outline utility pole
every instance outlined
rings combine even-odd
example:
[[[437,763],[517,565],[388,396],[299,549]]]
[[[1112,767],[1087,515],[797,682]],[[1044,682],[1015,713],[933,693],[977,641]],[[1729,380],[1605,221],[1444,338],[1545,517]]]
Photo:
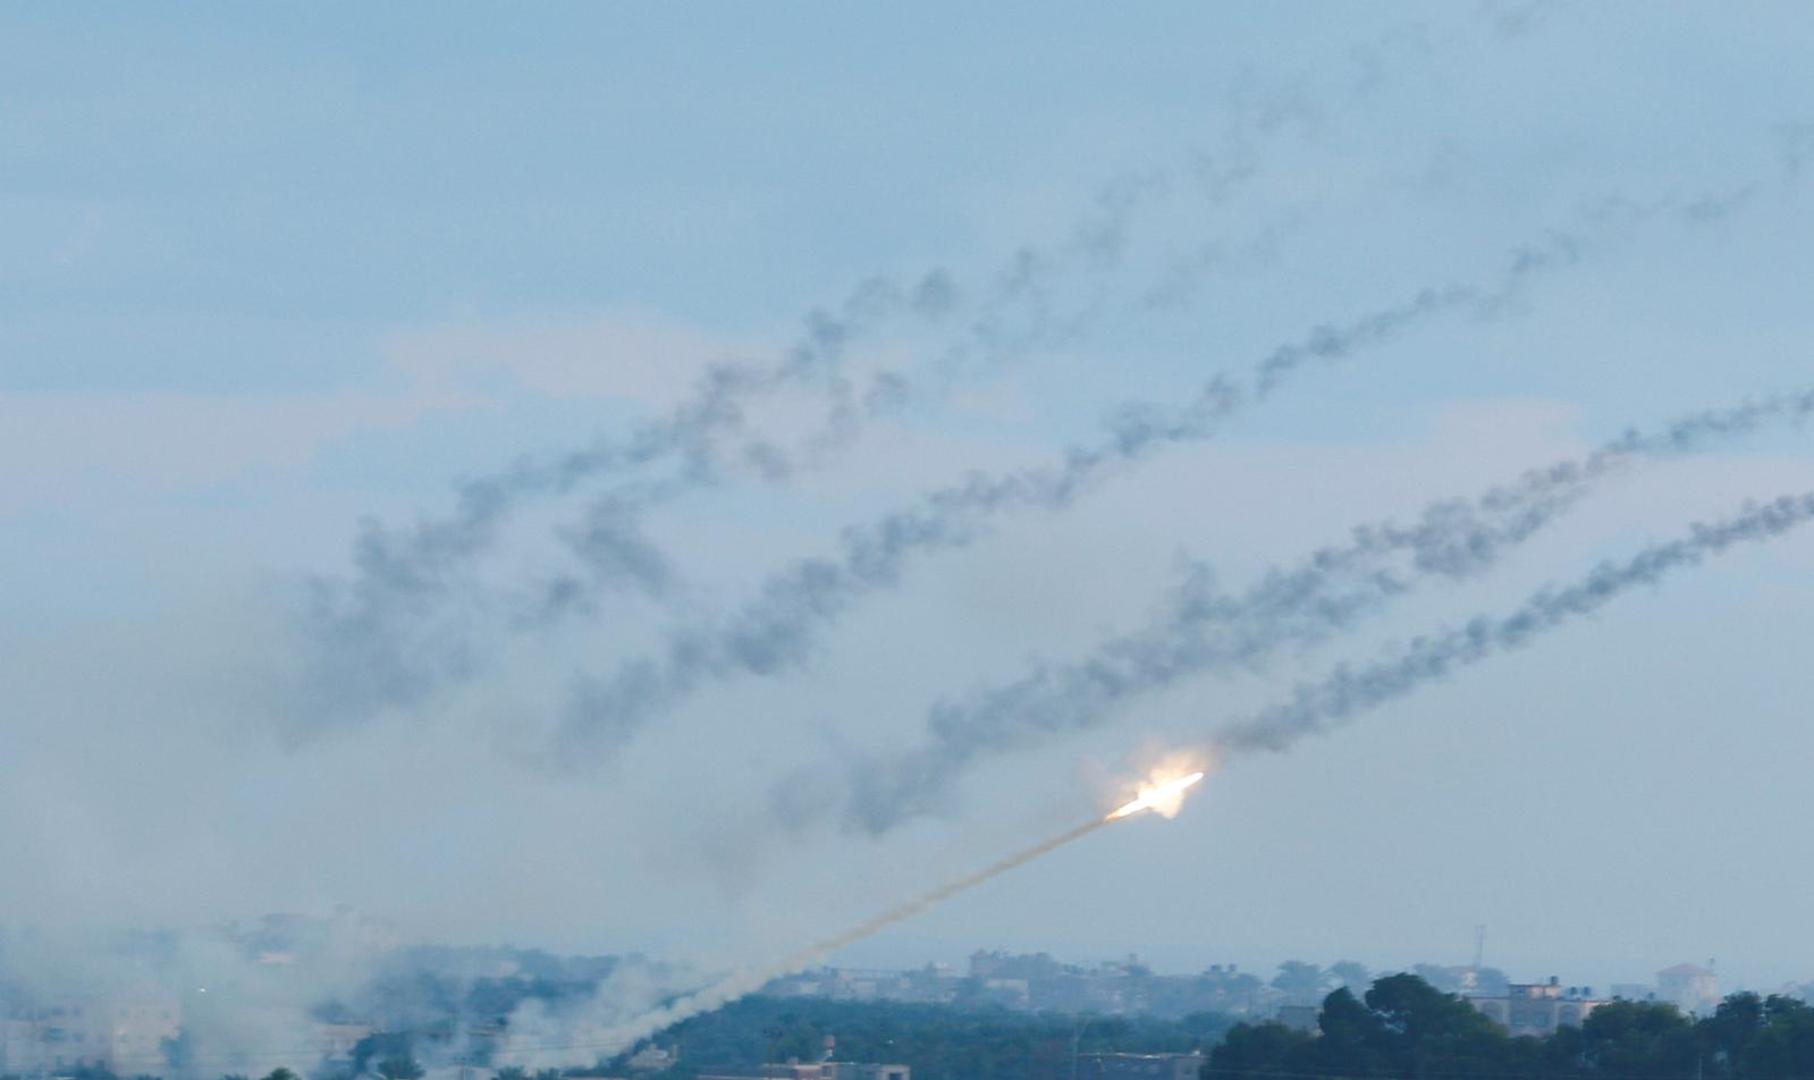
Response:
[[[1485,924],[1477,924],[1475,928],[1475,945],[1472,964],[1472,970],[1478,975],[1483,963],[1484,947],[1486,928]]]

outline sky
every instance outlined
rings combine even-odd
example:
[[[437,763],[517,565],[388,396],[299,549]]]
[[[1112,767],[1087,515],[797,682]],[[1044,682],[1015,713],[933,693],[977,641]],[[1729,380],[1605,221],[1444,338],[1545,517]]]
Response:
[[[765,961],[1116,805],[1153,762],[1182,747],[1208,754],[1233,724],[1480,614],[1499,613],[1762,501],[1814,490],[1814,443],[1786,414],[1619,468],[1465,574],[1394,563],[1406,583],[1340,625],[1314,606],[1273,618],[1276,649],[1089,704],[1088,721],[1048,724],[1019,697],[993,715],[1007,736],[931,776],[916,748],[987,742],[976,705],[990,690],[1088,657],[1203,593],[1233,598],[1368,523],[1399,521],[1683,417],[1809,390],[1807,283],[1814,272],[1814,25],[1799,4],[1152,4],[428,5],[11,5],[0,18],[0,921],[85,932],[353,906],[420,939],[667,954],[707,967]],[[847,964],[911,964],[995,946],[1086,958],[1138,953],[1163,971],[1287,959],[1466,962],[1484,924],[1487,960],[1519,978],[1608,983],[1707,958],[1735,985],[1814,979],[1795,914],[1814,877],[1806,814],[1814,537],[1792,530],[1728,550],[1269,752],[1229,752],[1181,816],[1106,829],[845,952]],[[987,477],[1028,481],[984,507]],[[1137,420],[1170,433],[1127,451]]]

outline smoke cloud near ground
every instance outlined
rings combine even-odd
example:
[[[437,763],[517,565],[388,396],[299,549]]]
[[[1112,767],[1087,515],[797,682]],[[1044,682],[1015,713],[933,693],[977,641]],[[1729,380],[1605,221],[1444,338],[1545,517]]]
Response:
[[[232,1073],[262,1074],[280,1065],[312,1068],[336,1051],[318,1012],[326,1001],[353,1000],[396,959],[389,930],[344,911],[330,918],[268,917],[254,924],[117,933],[104,936],[26,929],[0,930],[0,1014],[22,1020],[55,1019],[68,1033],[107,1051],[117,1072],[200,1078]],[[52,1064],[21,1043],[11,1047],[15,1071],[36,1071]]]

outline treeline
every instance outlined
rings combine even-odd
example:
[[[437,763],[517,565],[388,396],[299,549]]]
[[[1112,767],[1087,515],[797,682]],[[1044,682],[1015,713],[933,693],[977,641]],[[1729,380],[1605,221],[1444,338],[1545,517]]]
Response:
[[[907,1064],[916,1080],[1048,1080],[1072,1076],[1073,1053],[1208,1051],[1228,1030],[1233,1020],[1220,1014],[1197,1013],[1177,1019],[1030,1014],[997,1007],[978,1008],[887,1002],[840,1002],[818,999],[753,997],[681,1023],[657,1040],[680,1051],[677,1064],[662,1075],[665,1080],[680,1080],[705,1072],[747,1068],[754,1063],[819,1060],[827,1035],[835,1037],[837,1059]]]
[[[1565,1027],[1548,1037],[1513,1037],[1458,996],[1442,992],[1412,974],[1379,978],[1359,997],[1345,987],[1328,994],[1321,1006],[1318,1035],[1273,1023],[1235,1025],[1211,1053],[1204,1069],[1204,1080],[1347,1078],[1386,1077],[1426,1080],[1776,1080],[1814,1077],[1814,1007],[1792,997],[1741,993],[1727,997],[1710,1017],[1692,1018],[1668,1004],[1618,1001],[1597,1007],[1579,1028]]]

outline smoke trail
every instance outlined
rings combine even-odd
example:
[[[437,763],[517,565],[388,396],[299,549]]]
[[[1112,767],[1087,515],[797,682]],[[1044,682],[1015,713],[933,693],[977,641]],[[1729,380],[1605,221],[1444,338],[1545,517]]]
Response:
[[[1309,646],[1326,641],[1429,580],[1476,577],[1583,499],[1607,476],[1647,458],[1691,451],[1777,423],[1802,424],[1814,411],[1814,389],[1688,414],[1650,432],[1630,431],[1590,454],[1531,471],[1469,499],[1442,499],[1427,505],[1410,526],[1388,521],[1357,526],[1345,544],[1319,549],[1295,564],[1273,569],[1239,596],[1217,595],[1204,568],[1196,567],[1147,626],[1106,639],[1084,655],[1063,664],[1041,664],[1018,679],[933,706],[926,724],[926,740],[915,748],[854,763],[844,816],[848,825],[878,834],[948,803],[951,786],[978,761],[1100,725],[1133,700],[1202,674],[1259,668],[1286,646]],[[775,787],[771,804],[779,820],[792,827],[823,820],[824,805],[805,805],[820,787],[786,782]]]
[[[1499,280],[1489,287],[1455,284],[1421,289],[1406,300],[1341,324],[1319,324],[1302,338],[1274,348],[1243,377],[1215,376],[1183,406],[1126,405],[1111,418],[1109,435],[1094,444],[1069,447],[1059,464],[1027,468],[999,475],[973,474],[961,483],[931,492],[914,505],[842,533],[838,556],[801,559],[764,579],[756,596],[731,616],[714,624],[684,627],[670,634],[663,658],[631,660],[607,676],[578,678],[561,729],[559,759],[568,764],[617,748],[653,717],[709,684],[744,674],[766,675],[801,664],[821,632],[866,595],[895,586],[917,555],[963,547],[979,537],[993,515],[1019,510],[1061,511],[1115,472],[1170,444],[1211,438],[1235,413],[1269,398],[1310,363],[1332,363],[1390,343],[1414,327],[1447,314],[1498,315],[1535,277],[1575,262],[1580,244],[1572,237],[1557,235],[1545,246],[1519,248]]]
[[[765,967],[735,973],[616,1026],[602,1036],[603,1049],[619,1053],[643,1039],[688,1018],[710,1012],[758,990],[773,979],[822,963],[827,956],[942,902],[1093,833],[1122,819],[1100,818],[1085,823],[997,861],[984,868],[946,884]]]
[[[950,375],[993,365],[1005,356],[1075,340],[1104,313],[1101,295],[1084,297],[1078,310],[1064,311],[1057,293],[1069,281],[1102,283],[1119,268],[1137,219],[1150,204],[1183,191],[1219,208],[1262,174],[1262,146],[1291,134],[1317,131],[1325,122],[1316,98],[1365,98],[1389,65],[1429,47],[1394,30],[1351,50],[1349,59],[1365,68],[1364,86],[1337,80],[1312,92],[1301,78],[1264,91],[1241,85],[1226,106],[1230,119],[1209,150],[1192,151],[1179,164],[1122,174],[1099,187],[1084,215],[1054,244],[1020,246],[981,286],[965,288],[943,267],[908,281],[880,274],[858,283],[841,303],[809,312],[803,332],[775,364],[719,363],[704,373],[691,396],[667,414],[554,459],[521,459],[508,468],[457,484],[454,511],[395,531],[366,519],[355,542],[350,581],[313,580],[299,620],[305,652],[304,692],[310,717],[294,725],[297,734],[325,719],[356,718],[380,707],[417,703],[438,686],[470,677],[478,661],[469,626],[499,603],[474,574],[525,502],[570,494],[588,483],[668,466],[671,475],[632,496],[608,494],[615,513],[562,534],[585,573],[559,575],[540,585],[527,613],[504,612],[518,626],[539,626],[600,608],[597,594],[627,588],[662,597],[675,583],[669,567],[650,574],[659,553],[641,536],[636,517],[649,508],[741,472],[776,483],[819,463],[856,437],[866,423],[927,391],[898,371],[883,371],[861,389],[843,371],[851,346],[895,326],[950,333],[933,366]],[[792,451],[751,428],[745,407],[757,400],[790,389],[810,389],[823,397],[820,427]],[[1182,303],[1211,270],[1270,250],[1278,229],[1268,228],[1253,251],[1199,242],[1144,293]]]
[[[920,322],[950,321],[961,300],[948,274],[936,270],[911,288],[877,280],[858,292],[837,319],[817,312],[808,334],[777,367],[721,364],[705,373],[693,398],[620,440],[602,442],[550,462],[523,461],[500,473],[462,482],[451,515],[421,520],[406,530],[388,530],[371,518],[360,522],[350,580],[312,579],[300,621],[311,670],[306,677],[315,713],[357,715],[379,706],[414,704],[439,685],[469,678],[476,662],[467,624],[477,615],[501,615],[518,628],[547,628],[577,614],[597,614],[601,594],[625,592],[663,599],[677,586],[673,569],[640,529],[643,515],[684,495],[710,488],[741,472],[775,484],[834,459],[873,419],[903,410],[912,399],[944,392],[898,371],[882,371],[862,394],[835,367],[845,348],[890,321],[880,312],[912,312]],[[982,369],[1003,358],[1041,347],[1057,347],[1086,333],[1099,310],[1064,315],[1045,296],[1023,326],[1007,326],[1007,309],[1047,291],[1037,283],[1059,276],[1067,262],[1024,249],[933,367]],[[556,533],[579,567],[537,582],[523,595],[507,595],[482,583],[477,569],[522,505],[538,496],[565,497],[590,482],[665,468],[667,474],[610,489],[585,511],[583,524]],[[790,449],[749,429],[744,406],[758,398],[807,386],[825,397],[818,428]],[[1165,287],[1176,294],[1217,264],[1232,264],[1271,247],[1265,243],[1198,259],[1190,268],[1169,270]],[[1128,217],[1139,199],[1104,195],[1102,201]],[[1102,246],[1122,225],[1079,230]]]
[[[1459,628],[1416,640],[1397,657],[1359,668],[1342,667],[1320,682],[1300,686],[1293,699],[1223,728],[1214,738],[1210,748],[1218,758],[1259,750],[1281,751],[1306,735],[1324,732],[1367,709],[1383,705],[1463,667],[1526,646],[1543,633],[1601,609],[1636,586],[1658,583],[1673,572],[1691,568],[1739,543],[1777,538],[1814,518],[1814,491],[1749,507],[1722,522],[1694,525],[1686,538],[1651,546],[1625,561],[1604,563],[1573,585],[1539,591],[1512,613],[1498,618],[1481,616]],[[692,1016],[708,1012],[757,989],[772,978],[817,962],[826,954],[912,916],[941,901],[1111,824],[1116,818],[1094,820],[1009,857],[803,950],[768,968],[733,975],[617,1027],[609,1034],[610,1047],[622,1048]]]
[[[1396,700],[1459,669],[1525,647],[1549,631],[1595,613],[1634,588],[1657,584],[1672,574],[1692,568],[1738,544],[1771,540],[1814,519],[1814,491],[1747,506],[1739,514],[1716,523],[1692,525],[1686,537],[1649,546],[1626,560],[1604,562],[1571,585],[1541,589],[1507,615],[1475,617],[1462,626],[1417,638],[1388,658],[1359,667],[1341,666],[1319,681],[1299,684],[1290,700],[1266,708],[1248,718],[1224,726],[1211,742],[1223,756],[1263,750],[1282,752],[1303,737],[1326,732],[1364,712]]]
[[[458,595],[481,592],[469,575],[478,559],[494,548],[503,528],[527,501],[569,495],[586,484],[668,465],[667,482],[606,497],[621,509],[641,511],[720,481],[730,471],[780,482],[853,440],[867,421],[899,409],[919,390],[899,371],[883,371],[862,391],[842,372],[852,347],[892,327],[951,328],[934,366],[949,371],[982,366],[1035,348],[1054,347],[1085,334],[1098,308],[1066,314],[1055,303],[1054,289],[1070,277],[1099,278],[1117,269],[1136,217],[1149,203],[1183,186],[1198,189],[1212,206],[1223,203],[1258,172],[1252,143],[1283,131],[1290,110],[1251,103],[1239,109],[1218,153],[1197,155],[1190,170],[1167,168],[1122,174],[1100,186],[1082,218],[1053,245],[1022,244],[981,286],[967,290],[943,267],[906,281],[878,274],[859,282],[840,303],[808,312],[803,331],[775,363],[721,362],[705,371],[686,400],[619,437],[601,436],[588,445],[548,460],[521,459],[500,471],[458,483],[453,512],[392,531],[367,518],[355,542],[350,582],[314,581],[305,626],[326,652],[324,684],[351,681],[371,686],[381,703],[411,702],[443,678],[459,676],[469,658],[458,648],[443,662],[416,660],[378,678],[360,678],[360,667],[377,672],[380,657],[405,661],[413,625]],[[793,389],[811,389],[823,397],[819,431],[803,439],[805,458],[750,428],[746,409],[760,399]],[[615,584],[625,578],[593,564],[583,540],[598,533],[587,528],[567,539],[596,580]],[[555,614],[570,608],[576,580],[564,577],[549,585],[546,602]],[[1169,276],[1195,279],[1233,256],[1222,256]],[[634,522],[624,514],[624,532],[634,544]],[[333,663],[340,652],[365,663]],[[1176,279],[1167,286],[1177,292],[1189,283]],[[630,584],[649,583],[633,573]]]

